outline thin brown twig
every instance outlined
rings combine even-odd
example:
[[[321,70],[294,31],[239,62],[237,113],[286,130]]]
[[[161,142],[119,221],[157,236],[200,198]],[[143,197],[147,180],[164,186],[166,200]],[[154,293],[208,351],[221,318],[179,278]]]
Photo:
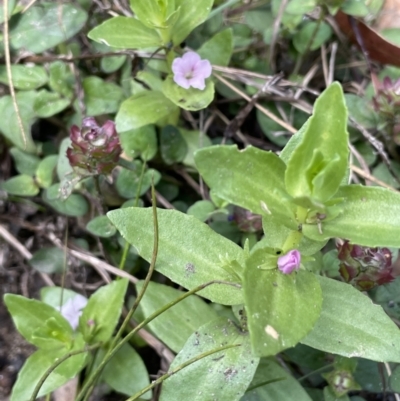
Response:
[[[383,187],[396,192],[400,192],[397,189],[382,181],[376,178],[372,175],[371,174],[367,174],[365,171],[358,167],[354,165],[351,165],[351,170],[353,171],[360,176],[367,180],[369,180]]]

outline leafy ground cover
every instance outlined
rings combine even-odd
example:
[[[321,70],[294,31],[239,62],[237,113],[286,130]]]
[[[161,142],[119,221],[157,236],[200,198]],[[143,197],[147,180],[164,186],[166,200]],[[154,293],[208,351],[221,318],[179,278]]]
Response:
[[[396,1],[200,0],[122,0],[28,1],[6,0],[0,12],[3,29],[0,71],[0,320],[0,398],[15,401],[40,399],[62,401],[98,400],[343,401],[399,400],[400,387],[400,265],[397,253],[400,246],[400,26],[399,5]]]

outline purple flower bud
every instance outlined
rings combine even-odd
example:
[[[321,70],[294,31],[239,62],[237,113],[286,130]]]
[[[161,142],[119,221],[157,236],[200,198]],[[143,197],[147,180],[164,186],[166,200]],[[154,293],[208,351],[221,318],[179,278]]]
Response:
[[[68,299],[68,300],[61,308],[58,308],[61,314],[70,324],[74,331],[78,326],[79,322],[79,318],[82,314],[82,310],[86,305],[88,301],[84,296],[78,294],[72,298]]]
[[[349,283],[359,290],[366,291],[376,286],[391,282],[395,278],[392,265],[392,256],[389,248],[373,248],[350,244],[347,240],[342,244],[337,246],[338,250],[338,256],[340,263],[339,273],[345,282]]]
[[[211,75],[212,69],[210,62],[207,60],[201,60],[200,56],[196,53],[191,51],[186,53],[180,58],[175,58],[172,64],[172,70],[174,74],[173,80],[178,85],[185,89],[189,89],[191,86],[197,89],[204,90],[205,86],[205,79]]]
[[[76,168],[81,172],[83,170],[91,174],[106,174],[110,173],[117,163],[121,152],[121,148],[119,138],[116,131],[114,122],[110,121],[105,122],[103,126],[99,126],[93,117],[88,117],[83,120],[81,129],[75,125],[71,127],[70,134],[70,138],[73,146],[67,149],[67,156],[72,167]]]
[[[281,272],[285,274],[289,274],[293,271],[299,269],[301,261],[301,255],[299,251],[295,249],[290,251],[284,255],[279,257],[278,260],[278,267]]]

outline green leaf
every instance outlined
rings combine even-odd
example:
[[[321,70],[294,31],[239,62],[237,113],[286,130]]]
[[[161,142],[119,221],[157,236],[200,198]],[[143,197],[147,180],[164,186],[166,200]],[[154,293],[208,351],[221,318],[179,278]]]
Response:
[[[93,29],[88,33],[88,37],[93,40],[116,48],[139,49],[144,49],[152,47],[159,47],[163,45],[161,39],[155,30],[147,27],[140,21],[131,17],[125,17],[119,16],[107,20]]]
[[[79,7],[72,4],[44,3],[42,4],[33,6],[23,13],[12,18],[10,22],[11,26],[10,35],[10,45],[15,49],[23,49],[35,53],[40,53],[61,43],[66,41],[80,31],[86,22],[87,18],[87,13]]]
[[[317,276],[323,292],[323,302],[321,314],[312,331],[300,342],[314,348],[327,352],[349,357],[360,357],[382,362],[400,362],[400,333],[397,327],[385,313],[380,306],[374,305],[368,297],[351,286],[325,277]]]
[[[171,125],[167,125],[161,130],[160,137],[160,149],[161,155],[166,164],[169,165],[180,162],[184,159],[187,153],[188,149],[187,143],[183,138],[180,132],[176,127]]]
[[[400,390],[400,368],[398,365],[393,371],[390,377],[390,387],[393,392],[399,392]]]
[[[215,207],[213,203],[211,201],[205,200],[200,200],[191,205],[187,211],[187,214],[195,217],[204,222],[209,218],[211,213],[215,211]]]
[[[159,339],[175,352],[179,352],[182,348],[188,339],[200,326],[218,318],[217,313],[199,297],[194,295],[189,297],[167,310],[151,322],[147,326]],[[151,282],[150,283],[140,304],[140,310],[145,318],[155,312],[184,294],[184,292],[162,284]],[[143,281],[139,281],[136,285],[138,291],[142,291]]]
[[[175,112],[177,107],[159,91],[146,91],[133,96],[122,102],[118,113],[116,117],[116,127],[118,132],[123,132],[138,128],[150,124],[152,124],[165,117]]]
[[[119,320],[128,283],[127,279],[121,279],[99,288],[89,299],[88,303],[84,309],[79,322],[79,329],[83,334],[86,342],[90,344],[98,342],[105,342],[110,339]],[[93,321],[93,327],[87,324],[88,321]]]
[[[128,344],[124,344],[107,364],[103,371],[102,378],[111,388],[120,393],[130,396],[136,393],[145,387],[150,383],[147,370],[139,354]],[[151,392],[141,396],[141,399],[151,399]]]
[[[198,131],[193,131],[180,128],[180,132],[183,138],[186,142],[188,146],[188,151],[185,158],[182,163],[188,166],[196,168],[194,157],[194,153],[199,149],[213,145],[210,138],[202,132]]]
[[[40,190],[37,185],[33,177],[24,174],[22,175],[18,175],[11,178],[4,182],[0,183],[0,187],[8,193],[12,195],[23,196],[34,196],[38,194]]]
[[[72,329],[70,325],[56,309],[40,301],[32,299],[28,299],[22,296],[13,294],[6,294],[4,297],[4,302],[13,319],[14,324],[21,335],[29,342],[39,347],[43,344],[43,338],[39,338],[35,336],[35,332],[43,327],[49,319],[54,319],[60,328],[61,327],[66,335],[72,336]],[[59,345],[63,345],[60,341]]]
[[[239,246],[217,234],[205,224],[193,217],[174,210],[167,210],[157,209],[159,232],[159,242],[156,267],[158,271],[183,287],[190,289],[213,280],[221,280],[234,283],[241,282],[237,276],[241,274],[242,269],[239,265],[234,273],[225,270],[225,265],[232,261],[238,261],[239,264],[243,264],[243,251]],[[124,209],[111,211],[107,215],[126,240],[136,248],[140,256],[150,262],[153,252],[153,216],[151,208],[126,208]],[[243,302],[240,289],[227,285],[213,284],[198,293],[214,302],[225,304],[239,304]]]
[[[321,310],[322,298],[321,288],[314,274],[303,270],[288,275],[284,274],[277,269],[271,270],[262,270],[250,263],[246,268],[243,287],[247,316],[253,351],[257,356],[266,356],[273,355],[296,344],[310,332],[318,318]]]
[[[69,99],[73,97],[74,93],[74,89],[75,79],[74,75],[71,71],[66,63],[61,61],[57,61],[50,64],[49,69],[50,78],[49,79],[49,85],[52,90],[58,93],[62,96]]]
[[[21,174],[32,176],[35,174],[36,169],[39,164],[40,160],[36,155],[32,155],[23,151],[16,147],[12,147],[9,151],[11,155],[14,160],[16,170]]]
[[[41,66],[31,65],[30,66],[24,65],[12,65],[11,68],[13,86],[17,89],[24,90],[30,90],[38,88],[46,84],[48,79],[48,77],[45,68]],[[4,84],[8,85],[8,79],[6,70],[6,66],[0,66],[0,82]]]
[[[322,235],[319,231],[317,226],[307,224],[303,225],[303,234],[314,240],[325,240],[329,238],[336,237],[350,240],[351,242],[359,245],[375,247],[377,246],[400,247],[400,194],[383,188],[375,187],[367,187],[359,185],[342,186],[334,197],[343,198],[343,202],[339,203],[339,208],[342,210],[338,217],[326,222],[322,222]]]
[[[141,172],[142,167],[140,162],[136,161],[135,164],[136,168],[134,170],[123,168],[121,168],[117,177],[115,185],[118,192],[121,196],[128,199],[135,198],[138,192],[139,188]],[[151,186],[152,180],[154,180],[154,185],[157,185],[162,175],[156,170],[152,169],[148,169],[144,174],[141,184],[139,195],[140,196],[144,195],[148,191]]]
[[[346,129],[347,125],[347,112],[340,83],[332,83],[320,96],[315,103],[313,116],[309,120],[301,142],[292,153],[287,165],[285,180],[287,190],[294,198],[311,197],[321,202],[325,202],[335,194],[346,172],[348,164],[348,134]]]
[[[31,137],[31,126],[35,119],[35,115],[33,107],[36,96],[36,91],[29,91],[27,92],[20,92],[16,94],[16,98],[26,137],[26,147],[24,140],[18,121],[17,114],[16,114],[11,96],[4,96],[0,98],[0,132],[17,147],[30,153],[34,153],[36,149],[35,145]]]
[[[251,352],[248,334],[244,332],[233,322],[224,318],[220,318],[204,325],[189,338],[184,347],[171,364],[170,371],[186,361],[203,353],[223,346],[240,344],[240,346],[224,350],[201,359],[192,364],[166,380],[163,385],[160,401],[192,400],[196,401],[213,399],[235,401],[239,400],[246,390],[252,379],[257,367],[259,359],[253,356]],[[186,383],[190,385],[183,386],[182,383]]]
[[[287,370],[283,368],[274,360],[269,358],[267,359],[261,359],[253,379],[247,391],[240,401],[272,401],[283,400],[287,401],[291,400],[302,401],[311,401],[311,399],[303,388],[299,383]]]
[[[61,141],[59,149],[59,156],[57,166],[57,175],[59,180],[62,181],[66,179],[68,175],[72,175],[73,168],[70,164],[66,154],[67,148],[71,146],[71,141],[69,137],[66,137]]]
[[[83,196],[79,194],[73,194],[69,196],[66,200],[61,200],[59,197],[59,184],[55,184],[43,191],[43,199],[46,203],[52,207],[58,212],[65,215],[70,216],[83,216],[88,212],[89,208],[87,200]]]
[[[116,233],[116,229],[115,227],[106,216],[97,216],[91,220],[87,223],[86,228],[89,232],[95,235],[100,237],[107,238],[112,236]]]
[[[35,252],[32,257],[28,262],[34,269],[41,272],[50,274],[55,273],[62,273],[66,267],[66,259],[64,251],[62,249],[55,247],[44,247]]]
[[[180,2],[180,10],[178,19],[176,23],[174,24],[172,32],[172,40],[174,45],[178,45],[185,40],[192,30],[203,22],[205,21],[211,10],[214,0],[204,0],[200,1],[196,0],[184,0]]]
[[[189,89],[183,88],[175,83],[171,74],[163,82],[162,90],[164,95],[169,99],[176,105],[186,110],[197,111],[205,108],[211,103],[214,98],[214,84],[209,77],[206,81],[206,87],[202,90],[190,87]]]
[[[136,152],[140,152],[142,159],[147,161],[152,159],[156,155],[158,147],[157,142],[157,138],[155,129],[154,125],[147,125],[136,129],[123,132],[119,134],[122,150],[129,156],[133,158],[136,156]]]
[[[131,8],[136,16],[142,23],[153,30],[156,28],[161,28],[165,26],[165,20],[166,14],[165,3],[170,3],[174,4],[174,2],[161,2],[157,0],[130,0],[130,4]]]
[[[297,230],[297,224],[294,220],[294,213],[291,205],[284,201],[288,198],[284,184],[285,163],[272,152],[266,152],[250,146],[243,150],[239,151],[236,146],[214,146],[196,151],[195,158],[196,165],[200,173],[212,190],[220,197],[231,203],[238,205],[255,213],[264,215],[268,214],[267,210],[280,218],[284,224]]]
[[[312,51],[318,49],[331,37],[332,33],[332,29],[327,23],[323,22],[318,23],[318,22],[311,21],[306,23],[294,37],[293,40],[293,44],[296,49],[299,53],[304,54],[308,50]],[[311,42],[311,45],[308,44]]]
[[[59,94],[52,92],[48,91],[44,89],[37,93],[37,97],[35,98],[34,107],[34,111],[37,116],[43,118],[47,118],[52,116],[60,112],[70,105],[70,100],[61,98]]]
[[[123,90],[117,85],[110,82],[106,82],[99,78],[94,76],[84,78],[83,83],[84,97],[87,110],[87,115],[94,116],[105,114],[116,113],[123,98]]]
[[[84,343],[81,337],[78,337],[71,349],[51,350],[38,350],[28,358],[22,368],[19,372],[17,380],[13,387],[11,401],[29,401],[35,387],[39,381],[49,368],[60,358],[64,356],[69,352],[83,349]],[[85,352],[72,356],[58,366],[49,376],[42,386],[39,392],[39,397],[47,394],[58,388],[78,374],[85,367],[87,353]]]
[[[50,155],[42,159],[39,164],[36,170],[36,180],[39,186],[43,188],[47,188],[50,187],[53,181],[53,177],[55,174],[55,169],[57,165],[59,156],[57,155]]]
[[[231,28],[228,28],[216,34],[210,39],[204,43],[196,52],[201,56],[202,59],[207,59],[212,64],[223,66],[228,66],[233,50],[233,32]]]

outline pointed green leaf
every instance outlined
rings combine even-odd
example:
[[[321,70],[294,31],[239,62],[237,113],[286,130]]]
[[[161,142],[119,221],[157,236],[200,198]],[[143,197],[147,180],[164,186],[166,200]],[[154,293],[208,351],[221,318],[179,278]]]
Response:
[[[313,116],[309,120],[301,142],[293,152],[288,162],[285,177],[287,192],[294,197],[311,197],[321,202],[325,202],[334,195],[346,173],[348,162],[348,152],[347,111],[340,83],[332,83],[320,96],[315,103]]]
[[[60,358],[72,351],[77,351],[84,348],[84,341],[80,335],[75,341],[72,349],[50,350],[38,350],[28,358],[20,371],[19,371],[17,380],[13,387],[11,397],[11,401],[29,401],[38,382],[50,367]],[[49,376],[42,386],[39,392],[39,397],[47,394],[58,388],[78,374],[85,367],[87,353],[83,352],[79,354],[72,356],[58,366]]]
[[[157,209],[159,233],[159,239],[156,269],[173,281],[186,288],[190,289],[213,280],[221,280],[240,284],[241,266],[234,274],[225,270],[225,265],[235,260],[243,264],[243,250],[237,245],[216,233],[209,227],[195,218],[174,210],[167,210]],[[109,212],[107,215],[126,240],[136,248],[140,256],[148,261],[152,259],[154,234],[153,225],[153,214],[151,208],[126,208]],[[240,289],[227,285],[214,284],[203,290],[198,294],[215,302],[229,305],[242,303],[243,301]]]
[[[31,7],[25,12],[11,19],[10,23],[13,24],[10,34],[10,45],[15,49],[22,49],[35,53],[40,53],[61,43],[66,41],[80,31],[86,22],[87,18],[87,13],[81,8],[72,4],[68,4],[47,2]]]
[[[34,178],[28,175],[23,174],[21,175],[17,175],[11,178],[4,182],[0,183],[0,188],[1,188],[8,193],[12,195],[23,196],[34,196],[38,194],[40,190],[35,181]]]
[[[79,322],[79,329],[83,334],[87,343],[92,344],[98,342],[105,342],[110,339],[119,320],[128,283],[127,279],[120,279],[98,289],[89,299],[88,303],[84,309]],[[90,320],[91,324],[87,324]]]
[[[113,83],[104,81],[96,76],[90,76],[83,80],[84,99],[87,109],[87,115],[94,116],[117,112],[120,104],[123,98],[123,92],[120,86]]]
[[[192,364],[166,380],[163,385],[160,401],[193,400],[191,401],[220,400],[238,401],[246,390],[252,379],[260,359],[252,355],[248,333],[243,332],[236,324],[225,318],[220,318],[204,325],[189,338],[184,347],[171,364],[171,370],[188,360],[205,352],[227,345],[241,344],[240,346],[224,350],[201,359]]]
[[[339,216],[325,223],[322,221],[322,235],[317,226],[307,224],[303,225],[303,234],[314,240],[325,240],[329,238],[336,237],[347,239],[356,244],[361,245],[374,247],[379,246],[400,247],[400,194],[383,188],[375,187],[367,187],[359,185],[351,185],[341,187],[334,197],[345,199],[338,206],[342,211]]]
[[[188,339],[200,326],[218,318],[217,313],[199,297],[193,295],[170,308],[163,313],[146,326],[164,343],[175,352],[179,352],[182,348]],[[185,293],[168,286],[151,281],[140,304],[140,309],[145,318],[163,307],[170,302],[175,300]],[[138,291],[142,291],[143,281],[139,281],[136,285]]]
[[[154,91],[145,91],[133,96],[122,102],[118,113],[116,117],[116,126],[118,132],[123,132],[138,128],[150,124],[152,124],[165,117],[174,113],[177,108],[171,101],[164,96],[162,92]]]
[[[130,4],[131,8],[137,17],[143,24],[152,29],[157,28],[163,27],[165,24],[165,7],[163,3],[157,0],[130,0]]]
[[[141,357],[139,355],[129,344],[124,344],[107,364],[103,372],[102,378],[111,388],[120,393],[130,396],[148,385],[149,385],[149,375]],[[151,392],[141,396],[141,399],[151,399]]]
[[[160,149],[161,155],[166,164],[170,165],[175,163],[180,162],[184,159],[187,153],[188,149],[187,143],[183,138],[178,128],[171,125],[167,125],[161,130],[160,137]]]
[[[47,83],[48,77],[45,68],[41,66],[31,65],[12,65],[11,69],[13,85],[15,89],[28,90],[36,89],[42,86]],[[8,78],[5,65],[0,65],[0,82],[8,85]]]
[[[59,156],[57,155],[49,155],[42,159],[39,164],[36,170],[36,180],[40,187],[45,188],[50,187],[53,181],[53,178],[55,174],[55,169],[57,165]]]
[[[310,332],[318,318],[321,310],[322,300],[321,288],[314,274],[303,270],[287,275],[277,270],[262,270],[253,265],[247,265],[245,273],[243,287],[247,316],[253,352],[259,356],[267,356],[274,355],[284,349],[294,346]]]
[[[280,400],[284,401],[312,401],[309,396],[299,383],[287,370],[283,368],[274,360],[270,358],[266,359],[262,358],[253,379],[247,391],[240,401],[276,401]]]
[[[206,87],[202,90],[194,88],[185,89],[175,83],[171,74],[163,81],[162,91],[165,96],[169,99],[176,105],[182,108],[187,110],[194,111],[200,110],[205,108],[211,103],[214,98],[214,84],[210,78],[206,80]]]
[[[11,96],[2,96],[0,99],[0,132],[9,140],[19,148],[30,153],[34,153],[36,149],[35,145],[31,137],[31,127],[35,120],[35,115],[33,107],[35,99],[38,94],[34,91],[28,91],[24,92],[20,92],[16,94],[16,98],[20,114],[23,124],[26,142],[26,147],[25,145],[25,141],[19,125],[13,102]]]
[[[107,238],[113,236],[116,232],[116,228],[115,228],[107,217],[108,216],[98,216],[91,220],[90,220],[86,226],[86,229],[93,234],[100,237]]]
[[[29,175],[30,176],[34,176],[36,168],[37,168],[40,162],[40,158],[38,156],[27,153],[23,151],[16,147],[12,147],[9,151],[14,161],[15,167],[17,171],[21,174]]]
[[[61,315],[56,309],[40,301],[32,299],[28,299],[22,296],[11,294],[6,294],[4,297],[4,302],[11,315],[15,325],[22,336],[29,342],[38,346],[42,345],[42,340],[41,338],[38,344],[35,338],[35,331],[43,327],[48,319],[54,319],[63,330],[71,336],[72,334],[72,329],[70,325]]]
[[[312,331],[301,342],[311,347],[327,352],[342,355],[348,357],[360,357],[382,362],[400,362],[400,333],[397,326],[385,313],[380,306],[373,304],[369,297],[358,291],[350,285],[324,277],[318,276],[323,294],[323,302],[321,314]]]
[[[125,17],[119,16],[107,20],[93,29],[88,34],[88,38],[115,48],[142,49],[152,47],[158,47],[162,45],[162,42],[159,36],[155,30],[147,27],[140,21],[131,17]]]
[[[196,0],[182,0],[180,6],[180,10],[178,19],[176,23],[174,24],[172,32],[172,40],[174,45],[178,45],[185,40],[192,30],[203,22],[205,21],[211,10],[214,0],[204,0],[200,1]]]
[[[60,112],[70,105],[70,100],[68,99],[61,98],[59,94],[54,92],[50,92],[45,89],[38,91],[37,96],[34,103],[34,109],[35,113],[38,117],[47,118],[52,116]]]
[[[202,59],[206,59],[212,64],[223,66],[227,66],[230,60],[233,50],[233,32],[231,28],[229,28],[217,33],[210,39],[203,44],[196,52],[201,56]]]
[[[238,205],[255,213],[264,215],[268,213],[267,209],[292,229],[297,229],[297,224],[294,220],[294,213],[289,205],[285,203],[285,198],[288,199],[284,184],[285,164],[278,156],[271,152],[266,152],[250,146],[243,150],[238,150],[236,146],[214,146],[197,151],[195,155],[196,165],[200,173],[212,190],[220,197],[231,203]]]

